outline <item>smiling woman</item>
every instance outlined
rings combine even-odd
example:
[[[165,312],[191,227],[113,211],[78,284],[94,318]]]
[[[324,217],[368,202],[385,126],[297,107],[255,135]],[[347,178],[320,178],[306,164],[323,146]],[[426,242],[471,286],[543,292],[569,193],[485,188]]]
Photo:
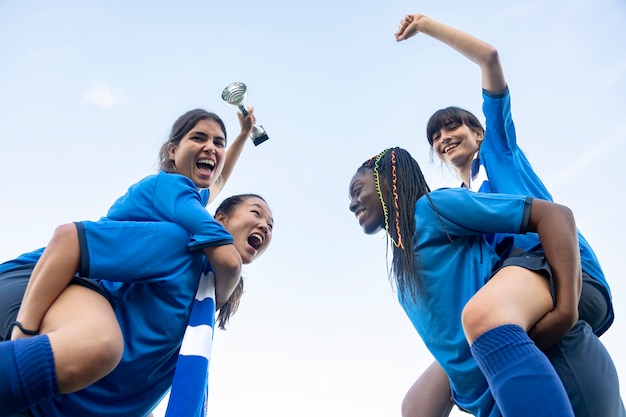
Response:
[[[349,183],[350,210],[355,214],[365,234],[372,234],[384,230],[390,243],[392,258],[389,276],[397,290],[399,302],[436,361],[437,368],[429,368],[428,376],[437,378],[424,386],[424,393],[409,395],[410,399],[419,401],[410,408],[404,407],[403,416],[448,415],[454,403],[461,409],[478,416],[625,416],[620,396],[618,375],[612,359],[589,324],[576,315],[576,302],[557,290],[581,275],[576,227],[573,215],[569,208],[541,199],[520,195],[477,193],[464,188],[444,188],[431,192],[418,164],[406,150],[398,147],[385,150],[361,165]],[[560,296],[562,305],[572,304],[571,322],[564,335],[541,351],[527,332],[552,309]],[[537,233],[540,246],[534,250],[502,258],[485,238],[493,233]]]
[[[253,111],[240,116],[241,132],[235,141],[233,151],[225,152],[226,134],[223,122],[216,114],[197,109],[184,114],[175,122],[170,135],[160,151],[161,171],[138,182],[113,204],[106,217],[96,222],[80,222],[59,226],[48,246],[0,265],[0,341],[0,401],[3,405],[0,416],[12,416],[21,412],[39,415],[146,415],[155,407],[171,386],[179,351],[188,352],[183,341],[188,324],[198,325],[198,318],[210,317],[202,323],[212,327],[213,311],[220,309],[218,324],[223,328],[239,303],[242,264],[250,263],[263,253],[271,242],[273,217],[268,205],[260,196],[251,194],[227,198],[213,217],[206,210],[210,188],[220,179],[216,194],[228,178],[254,123]],[[197,383],[193,387],[196,410],[202,410],[206,371],[196,366]],[[206,297],[207,288],[215,285],[215,298]],[[201,275],[211,277],[204,285],[199,285]]]

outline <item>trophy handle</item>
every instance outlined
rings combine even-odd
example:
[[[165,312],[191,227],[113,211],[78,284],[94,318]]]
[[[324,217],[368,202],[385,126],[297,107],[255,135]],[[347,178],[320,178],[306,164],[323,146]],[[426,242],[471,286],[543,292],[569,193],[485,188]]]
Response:
[[[248,115],[248,111],[247,110],[243,104],[239,104],[238,107],[238,108],[242,113],[244,117]]]

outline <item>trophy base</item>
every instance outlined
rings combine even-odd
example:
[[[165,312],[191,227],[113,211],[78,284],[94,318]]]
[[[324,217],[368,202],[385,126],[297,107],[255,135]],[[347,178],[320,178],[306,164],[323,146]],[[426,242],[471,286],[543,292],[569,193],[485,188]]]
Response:
[[[255,138],[251,138],[255,146],[257,146],[269,139],[269,137],[268,135],[264,133],[264,134],[260,136]]]

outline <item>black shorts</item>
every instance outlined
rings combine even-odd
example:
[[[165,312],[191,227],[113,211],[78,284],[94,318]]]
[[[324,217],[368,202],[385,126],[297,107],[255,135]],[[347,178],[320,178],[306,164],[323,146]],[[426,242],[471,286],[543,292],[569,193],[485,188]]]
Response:
[[[586,321],[590,325],[595,333],[605,321],[609,313],[608,301],[609,297],[607,292],[603,285],[583,271],[582,274],[582,290],[578,308],[579,312],[579,319]],[[504,260],[501,268],[507,266],[518,266],[530,270],[541,273],[546,276],[549,280],[552,297],[554,302],[556,297],[553,276],[550,266],[545,258],[545,254],[541,251],[527,252],[515,255]]]
[[[35,265],[36,264],[29,264],[0,273],[0,341],[9,340],[12,332],[12,324],[16,318],[29,280]],[[96,291],[110,301],[107,293],[100,283],[95,280],[76,276],[72,280],[70,284],[80,285]]]
[[[598,326],[603,323],[608,313],[606,289],[596,280],[583,271],[581,298],[579,304],[579,320],[566,336],[544,352],[554,367],[566,390],[576,416],[585,417],[596,417],[601,416],[622,417],[626,415],[620,396],[618,376],[615,366],[608,352],[594,333],[593,322]],[[503,266],[518,266],[544,274],[549,278],[553,300],[555,296],[552,272],[542,252],[527,252],[508,258],[503,262]]]

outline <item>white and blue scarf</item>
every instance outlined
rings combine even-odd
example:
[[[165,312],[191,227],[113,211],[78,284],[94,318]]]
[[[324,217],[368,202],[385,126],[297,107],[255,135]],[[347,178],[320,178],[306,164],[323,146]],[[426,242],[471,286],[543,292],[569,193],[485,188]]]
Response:
[[[479,153],[477,152],[472,161],[469,184],[465,185],[471,191],[487,193],[491,192],[489,181],[486,169],[482,163],[480,159]]]
[[[207,413],[208,387],[208,372],[213,339],[215,319],[215,278],[213,270],[209,268],[209,271],[202,274],[191,313],[189,322],[184,335],[177,363],[168,405],[166,410],[165,417],[205,417]]]

